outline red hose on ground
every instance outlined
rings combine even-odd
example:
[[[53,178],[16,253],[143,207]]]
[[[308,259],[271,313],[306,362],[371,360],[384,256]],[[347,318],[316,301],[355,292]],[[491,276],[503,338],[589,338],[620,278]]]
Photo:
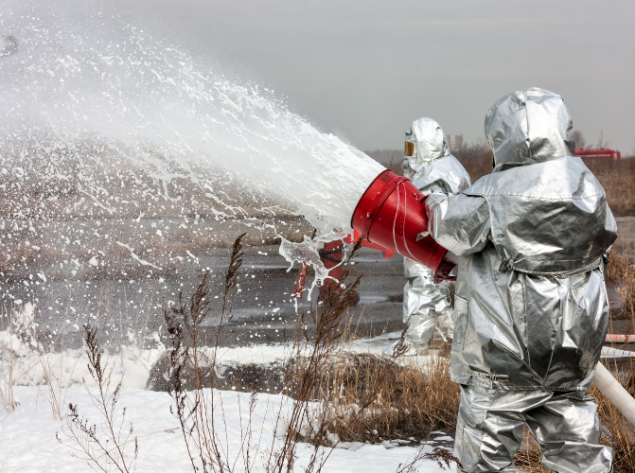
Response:
[[[613,334],[607,334],[605,338],[605,342],[608,343],[635,343],[635,335]]]

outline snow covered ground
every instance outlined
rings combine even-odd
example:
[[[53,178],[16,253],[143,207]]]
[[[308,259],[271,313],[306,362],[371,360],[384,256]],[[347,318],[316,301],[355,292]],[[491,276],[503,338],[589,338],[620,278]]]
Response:
[[[64,388],[86,384],[95,385],[87,370],[88,359],[84,348],[68,349],[58,352],[46,352],[39,347],[32,337],[17,335],[8,331],[0,331],[0,351],[5,355],[1,357],[0,374],[6,376],[9,363],[12,364],[14,383],[22,386],[47,384],[47,378],[54,378],[54,385]],[[117,381],[121,378],[123,387],[142,389],[146,387],[152,367],[166,351],[166,347],[161,342],[157,333],[153,333],[144,341],[144,345],[153,344],[153,348],[140,348],[134,337],[130,337],[129,344],[120,347],[116,353],[104,352],[104,360],[113,370],[112,378]],[[290,344],[253,344],[239,347],[219,347],[217,355],[217,367],[243,364],[253,364],[266,365],[285,360],[296,353]],[[342,345],[344,350],[359,353],[368,353],[381,357],[399,338],[400,333],[390,333],[371,339],[361,339]],[[424,366],[430,357],[405,357],[400,362]],[[211,358],[212,348],[203,346],[199,351]]]
[[[0,471],[27,473],[34,472],[74,472],[93,471],[86,462],[71,455],[83,457],[76,444],[68,438],[67,416],[69,403],[77,404],[80,415],[86,416],[90,424],[97,424],[98,432],[103,432],[104,420],[91,401],[85,385],[95,393],[94,381],[87,371],[88,359],[83,349],[68,349],[61,352],[45,353],[29,336],[0,331],[0,348],[3,352],[0,390],[6,389],[8,361],[12,367],[15,399],[19,404],[13,413],[0,409]],[[178,421],[169,411],[173,401],[167,393],[144,390],[152,367],[167,349],[154,333],[154,347],[142,349],[133,340],[116,353],[104,355],[106,363],[113,368],[112,382],[122,379],[122,393],[117,409],[126,408],[126,429],[129,421],[134,425],[134,436],[139,437],[139,454],[136,464],[137,472],[176,472],[192,470]],[[381,445],[355,443],[338,445],[332,452],[323,471],[329,472],[392,472],[413,460],[419,451],[419,447],[386,442]],[[265,457],[283,440],[284,422],[279,425],[274,436],[278,414],[288,415],[294,401],[280,395],[260,393],[251,418],[254,431],[250,455],[254,462],[250,471],[265,471]],[[223,401],[225,420],[222,424],[223,439],[226,431],[227,459],[237,473],[245,471],[241,447],[249,417],[250,394],[228,391],[216,391]],[[286,359],[292,354],[292,347],[283,344],[263,345],[256,344],[234,348],[220,347],[218,353],[218,364],[222,366],[252,363],[266,365]],[[390,333],[379,337],[348,342],[343,348],[352,352],[382,355],[399,337],[399,333]],[[303,472],[314,450],[310,444],[299,444],[294,471]],[[417,464],[417,471],[426,472],[442,471],[437,461],[426,459]],[[603,359],[633,356],[633,352],[604,348]],[[440,436],[423,447],[430,452],[435,446],[451,444],[452,438]],[[425,367],[428,357],[404,357],[403,362]],[[53,395],[61,407],[62,420],[56,419],[51,406]],[[56,387],[52,394],[47,387],[49,383]],[[19,326],[28,328],[28,322],[21,321]]]
[[[72,457],[70,452],[82,457],[77,445],[67,439],[68,428],[65,420],[54,420],[50,406],[41,396],[40,387],[15,387],[15,397],[20,404],[12,414],[3,413],[0,425],[0,471],[27,473],[56,472],[88,472],[93,471],[86,461]],[[129,388],[123,388],[118,408],[127,407],[126,419],[134,425],[134,435],[139,438],[139,453],[136,465],[136,472],[186,472],[192,470],[178,422],[169,410],[172,400],[168,394]],[[393,472],[413,460],[419,451],[419,447],[387,443],[383,445],[347,444],[334,449],[324,468],[324,472],[351,472],[380,473]],[[255,432],[252,441],[253,471],[265,471],[263,463],[274,440],[275,420],[282,404],[282,412],[288,412],[290,401],[278,395],[259,394],[252,419]],[[244,472],[243,459],[240,450],[242,434],[247,424],[249,394],[225,391],[217,393],[222,396],[226,420],[224,427],[227,433],[228,459],[235,464],[235,472]],[[65,402],[77,404],[81,413],[97,424],[99,432],[103,427],[102,420],[84,388],[72,387],[65,393]],[[314,450],[310,444],[299,444],[294,471],[302,472]],[[436,461],[424,460],[418,464],[417,471],[428,473],[442,471]],[[430,452],[436,442],[432,441],[424,448]],[[277,446],[283,437],[277,436]],[[450,439],[441,437],[437,442]],[[56,439],[57,433],[63,444]],[[130,443],[129,453],[134,449]]]
[[[46,385],[47,377],[53,377],[56,385],[64,388],[84,384],[94,385],[87,369],[88,360],[84,349],[68,349],[61,352],[42,352],[28,339],[21,338],[7,331],[0,331],[0,350],[5,353],[0,363],[0,376],[5,377],[9,362],[13,364],[13,380],[18,385]],[[104,352],[104,361],[113,368],[113,380],[121,380],[124,387],[142,389],[146,387],[152,367],[167,350],[156,333],[148,337],[154,340],[154,348],[142,348],[131,338],[130,343],[121,347],[117,353]],[[252,364],[267,365],[287,359],[296,352],[290,344],[254,344],[238,347],[218,347],[217,366],[221,367],[242,364]],[[389,333],[370,339],[359,339],[342,345],[343,350],[358,353],[366,353],[382,357],[399,338],[400,333]],[[610,360],[635,356],[635,352],[621,350],[605,346],[602,351],[602,360]],[[397,360],[401,363],[424,368],[436,354],[433,350],[429,356],[403,357]],[[204,347],[198,350],[211,358],[212,348]],[[5,355],[11,351],[13,355],[11,360]]]

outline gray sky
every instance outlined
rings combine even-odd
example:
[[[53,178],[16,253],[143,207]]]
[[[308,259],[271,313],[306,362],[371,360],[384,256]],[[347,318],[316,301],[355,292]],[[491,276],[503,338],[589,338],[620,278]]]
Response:
[[[226,0],[118,0],[125,9],[132,8],[151,18],[157,28],[164,29],[169,36],[176,34],[199,51],[206,51],[245,77],[269,86],[288,101],[290,107],[324,130],[334,132],[361,149],[401,148],[404,131],[415,117],[428,116],[435,118],[448,134],[463,134],[468,141],[483,139],[483,117],[488,108],[505,93],[534,85],[562,94],[571,111],[576,129],[583,131],[588,144],[597,142],[602,130],[605,141],[629,155],[635,150],[635,27],[635,1],[588,1],[584,0],[519,2],[506,0],[457,1],[389,0]]]

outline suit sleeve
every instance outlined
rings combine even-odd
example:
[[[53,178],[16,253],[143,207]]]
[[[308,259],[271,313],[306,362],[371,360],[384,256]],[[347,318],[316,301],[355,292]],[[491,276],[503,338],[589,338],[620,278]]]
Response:
[[[469,255],[483,250],[487,244],[491,233],[490,214],[488,202],[484,197],[461,194],[449,197],[442,194],[433,193],[426,200],[426,210],[429,221],[428,229],[432,237],[441,245],[453,253],[459,255]]]

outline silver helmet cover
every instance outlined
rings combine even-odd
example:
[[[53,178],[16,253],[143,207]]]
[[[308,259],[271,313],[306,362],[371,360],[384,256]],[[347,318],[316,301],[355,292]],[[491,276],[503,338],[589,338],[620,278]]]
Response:
[[[406,142],[414,143],[414,154],[410,156],[404,156],[402,167],[405,176],[421,191],[425,194],[433,192],[441,192],[448,195],[458,194],[471,185],[470,176],[465,169],[451,153],[444,133],[441,127],[435,120],[423,116],[413,121],[410,128],[405,135]]]
[[[411,173],[416,172],[423,166],[450,154],[448,143],[444,133],[441,127],[435,120],[426,117],[422,117],[413,121],[410,128],[406,133],[405,140],[407,142],[413,143],[415,147],[413,156],[404,156],[403,168],[406,176],[409,178]]]
[[[495,164],[494,171],[502,170],[513,166],[534,164],[572,155],[567,141],[572,129],[571,117],[562,97],[554,93],[538,88],[528,88],[508,95],[499,100],[487,113],[485,119],[485,133],[487,140],[493,151]]]
[[[468,173],[455,157],[451,153],[443,130],[435,120],[424,116],[413,121],[410,128],[406,133],[405,140],[414,144],[414,154],[410,156],[404,156],[402,167],[405,176],[409,178],[417,188],[426,194],[435,191],[450,194],[458,193],[470,186],[470,179]]]
[[[485,129],[491,133],[496,159],[496,171],[482,178],[461,194],[449,197],[433,192],[426,201],[430,232],[438,243],[461,257],[455,295],[456,324],[452,356],[452,379],[459,383],[506,389],[532,389],[537,387],[558,391],[589,389],[608,324],[609,307],[604,278],[604,257],[617,236],[616,225],[602,186],[579,158],[569,156],[562,134],[571,125],[568,113],[556,95],[536,88],[507,95],[488,112]],[[531,133],[529,144],[516,140],[519,130],[541,130],[541,134]],[[512,103],[532,113],[508,113]],[[550,122],[557,130],[551,131],[533,120]],[[525,97],[525,105],[517,105],[517,97]],[[526,91],[541,91],[533,96]],[[506,123],[498,119],[506,115]]]
[[[404,258],[404,270],[407,281],[404,288],[403,319],[408,326],[406,340],[414,351],[426,349],[436,332],[445,340],[453,338],[453,314],[449,297],[452,283],[446,281],[435,285],[433,271],[421,264]],[[460,193],[470,185],[470,177],[466,170],[450,152],[445,135],[439,124],[433,119],[423,117],[413,121],[410,129],[406,133],[406,141],[414,143],[414,156],[405,156],[402,165],[405,174],[421,192],[425,194],[436,192],[452,195]]]

